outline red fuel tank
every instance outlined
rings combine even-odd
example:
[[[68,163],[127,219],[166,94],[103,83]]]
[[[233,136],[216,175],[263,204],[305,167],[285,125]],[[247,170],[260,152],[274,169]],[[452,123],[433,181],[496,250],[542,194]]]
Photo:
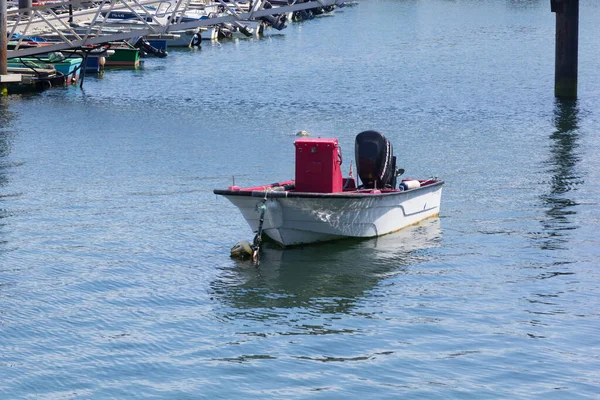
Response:
[[[295,192],[329,193],[342,192],[343,188],[342,184],[343,180],[341,170],[341,151],[338,144],[338,140],[333,138],[303,138],[295,140],[294,144],[296,149],[295,180]]]

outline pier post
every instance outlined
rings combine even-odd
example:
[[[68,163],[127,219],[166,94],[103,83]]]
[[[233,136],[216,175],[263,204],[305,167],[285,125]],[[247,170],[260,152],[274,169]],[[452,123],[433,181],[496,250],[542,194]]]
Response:
[[[551,6],[551,12],[556,13],[555,75],[555,96],[562,98],[573,98],[577,97],[578,59],[578,36],[579,14],[579,0],[550,0]]]
[[[33,7],[32,6],[32,0],[19,0],[18,5],[19,5],[19,9],[24,9]],[[24,12],[23,11],[23,15],[30,15],[30,12],[28,11]]]
[[[8,72],[7,47],[8,43],[7,34],[7,0],[0,0],[0,77],[9,73]],[[0,95],[7,95],[8,91],[7,86],[4,82],[3,84],[1,77],[0,80]]]

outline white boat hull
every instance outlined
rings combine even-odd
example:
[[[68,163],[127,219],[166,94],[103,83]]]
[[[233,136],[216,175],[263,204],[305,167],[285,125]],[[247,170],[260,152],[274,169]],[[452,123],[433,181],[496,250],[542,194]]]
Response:
[[[188,30],[184,31],[176,31],[170,32],[178,37],[173,39],[167,40],[166,44],[170,47],[188,47],[190,44],[196,33],[196,30]],[[202,40],[217,40],[219,28],[210,26],[200,30]]]
[[[246,34],[242,33],[238,26],[231,24],[228,28],[230,34],[232,39],[239,38],[257,37],[262,35],[265,27],[261,20],[241,20],[236,22],[243,26],[251,31],[251,36],[247,36]]]
[[[394,232],[428,218],[438,216],[440,208],[442,185],[438,184],[407,191],[384,194],[337,194],[306,196],[295,196],[290,192],[279,193],[280,196],[266,198],[266,210],[264,215],[263,232],[275,241],[284,246],[290,246],[332,240],[349,237],[362,238],[376,237]],[[239,209],[252,230],[256,232],[259,226],[260,212],[259,206],[263,203],[265,197],[259,197],[262,192],[254,192],[252,196],[231,194],[223,194]]]

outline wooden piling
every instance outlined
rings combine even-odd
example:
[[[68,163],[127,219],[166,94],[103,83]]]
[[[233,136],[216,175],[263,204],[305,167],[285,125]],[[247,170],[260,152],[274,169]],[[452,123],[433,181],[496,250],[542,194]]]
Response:
[[[578,36],[579,14],[579,0],[550,0],[551,4],[551,12],[556,13],[556,33],[555,56],[555,96],[561,98],[573,98],[577,97],[578,64]]]
[[[7,0],[0,0],[0,76],[7,75],[8,73],[7,47],[8,43],[7,34]],[[7,95],[8,91],[7,86],[0,78],[0,95]]]

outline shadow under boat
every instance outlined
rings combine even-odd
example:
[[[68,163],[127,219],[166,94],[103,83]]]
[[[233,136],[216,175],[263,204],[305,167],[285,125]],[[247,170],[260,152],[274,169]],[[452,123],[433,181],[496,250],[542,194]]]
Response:
[[[268,243],[261,249],[261,266],[257,268],[249,261],[232,260],[233,264],[223,270],[218,279],[211,283],[211,291],[214,297],[224,304],[241,310],[307,307],[325,313],[347,313],[359,299],[376,287],[381,280],[405,270],[412,265],[425,262],[431,257],[424,250],[439,246],[441,235],[440,221],[438,217],[426,220],[395,233],[370,239],[349,239],[284,249]]]

